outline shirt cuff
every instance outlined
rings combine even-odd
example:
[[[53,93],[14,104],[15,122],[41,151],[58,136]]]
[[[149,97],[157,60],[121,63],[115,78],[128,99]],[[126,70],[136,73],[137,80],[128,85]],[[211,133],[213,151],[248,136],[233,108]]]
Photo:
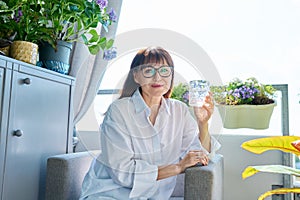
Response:
[[[211,151],[210,153],[206,152],[208,153],[208,157],[210,160],[214,158],[216,153],[216,151],[218,151],[220,149],[221,145],[217,140],[215,137],[211,136]],[[203,149],[206,151],[204,148]]]
[[[144,161],[142,160],[135,160],[136,164],[135,168],[133,185],[132,189],[130,193],[130,199],[134,199],[136,198],[141,199],[145,198],[146,199],[151,197],[155,193],[158,188],[157,175],[158,177],[158,167],[155,165],[150,165]]]

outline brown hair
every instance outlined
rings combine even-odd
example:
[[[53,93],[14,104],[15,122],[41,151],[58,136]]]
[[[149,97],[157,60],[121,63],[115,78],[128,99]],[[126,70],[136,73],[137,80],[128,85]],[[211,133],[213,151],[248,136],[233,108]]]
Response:
[[[173,61],[169,53],[164,49],[160,47],[147,47],[149,48],[142,49],[137,53],[133,60],[131,64],[130,70],[126,79],[124,83],[120,98],[132,96],[136,89],[140,87],[140,85],[139,84],[135,82],[133,73],[137,68],[139,66],[143,64],[152,63],[163,63],[165,62],[170,66],[174,67]],[[173,69],[172,75],[171,86],[169,90],[163,96],[168,99],[171,95],[174,79],[174,71]]]

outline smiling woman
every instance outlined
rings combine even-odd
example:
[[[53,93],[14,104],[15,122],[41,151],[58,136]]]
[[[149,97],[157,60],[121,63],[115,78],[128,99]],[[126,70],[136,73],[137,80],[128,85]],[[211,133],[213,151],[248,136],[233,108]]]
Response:
[[[100,136],[102,153],[97,157],[97,162],[93,162],[83,182],[81,198],[112,197],[119,199],[135,198],[140,199],[169,199],[175,187],[177,175],[181,174],[188,168],[198,164],[207,165],[210,159],[214,159],[216,150],[220,149],[220,145],[208,130],[208,121],[212,115],[213,109],[213,102],[211,96],[205,97],[205,104],[201,107],[194,107],[195,113],[195,120],[190,113],[186,105],[179,101],[170,98],[174,80],[173,61],[168,51],[160,47],[147,47],[138,51],[133,60],[119,98],[111,103],[102,122]],[[96,184],[104,178],[108,184],[100,186]]]

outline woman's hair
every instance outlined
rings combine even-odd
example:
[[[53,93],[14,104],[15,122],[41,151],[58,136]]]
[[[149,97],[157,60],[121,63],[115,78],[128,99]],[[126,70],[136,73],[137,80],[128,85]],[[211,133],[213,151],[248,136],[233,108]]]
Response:
[[[147,47],[149,48],[142,49],[137,53],[133,60],[131,64],[130,70],[126,79],[123,86],[121,93],[120,99],[124,97],[130,97],[134,93],[136,89],[140,87],[140,85],[134,81],[134,72],[137,68],[139,66],[145,64],[151,63],[155,63],[159,64],[166,63],[170,66],[174,67],[173,61],[169,53],[164,49],[160,47]],[[169,98],[171,96],[171,92],[173,87],[174,77],[174,71],[173,69],[172,75],[171,86],[169,90],[163,95],[165,98]]]

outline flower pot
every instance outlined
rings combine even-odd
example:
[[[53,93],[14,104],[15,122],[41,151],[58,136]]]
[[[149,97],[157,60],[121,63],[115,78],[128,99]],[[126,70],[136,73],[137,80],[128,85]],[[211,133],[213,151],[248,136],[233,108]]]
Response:
[[[34,43],[25,41],[14,41],[11,46],[10,49],[10,56],[15,59],[31,64],[36,65],[38,54],[38,45]]]
[[[257,105],[246,105],[248,104],[242,105],[215,105],[218,109],[222,119],[224,129],[225,128],[231,129],[244,128],[261,129],[265,129],[269,128],[269,124],[272,113],[276,103],[271,103],[273,104]]]
[[[67,42],[63,41],[58,41],[57,44],[57,51],[49,44],[48,43],[44,43],[39,46],[39,60],[38,65],[45,68],[58,72],[62,74],[67,74],[69,73],[70,63],[70,58],[72,51],[72,43]]]
[[[5,55],[5,56],[9,56],[9,52],[10,52],[10,45],[5,47],[2,47],[0,49],[1,52],[3,53],[3,55]],[[2,54],[1,55],[2,55]]]

